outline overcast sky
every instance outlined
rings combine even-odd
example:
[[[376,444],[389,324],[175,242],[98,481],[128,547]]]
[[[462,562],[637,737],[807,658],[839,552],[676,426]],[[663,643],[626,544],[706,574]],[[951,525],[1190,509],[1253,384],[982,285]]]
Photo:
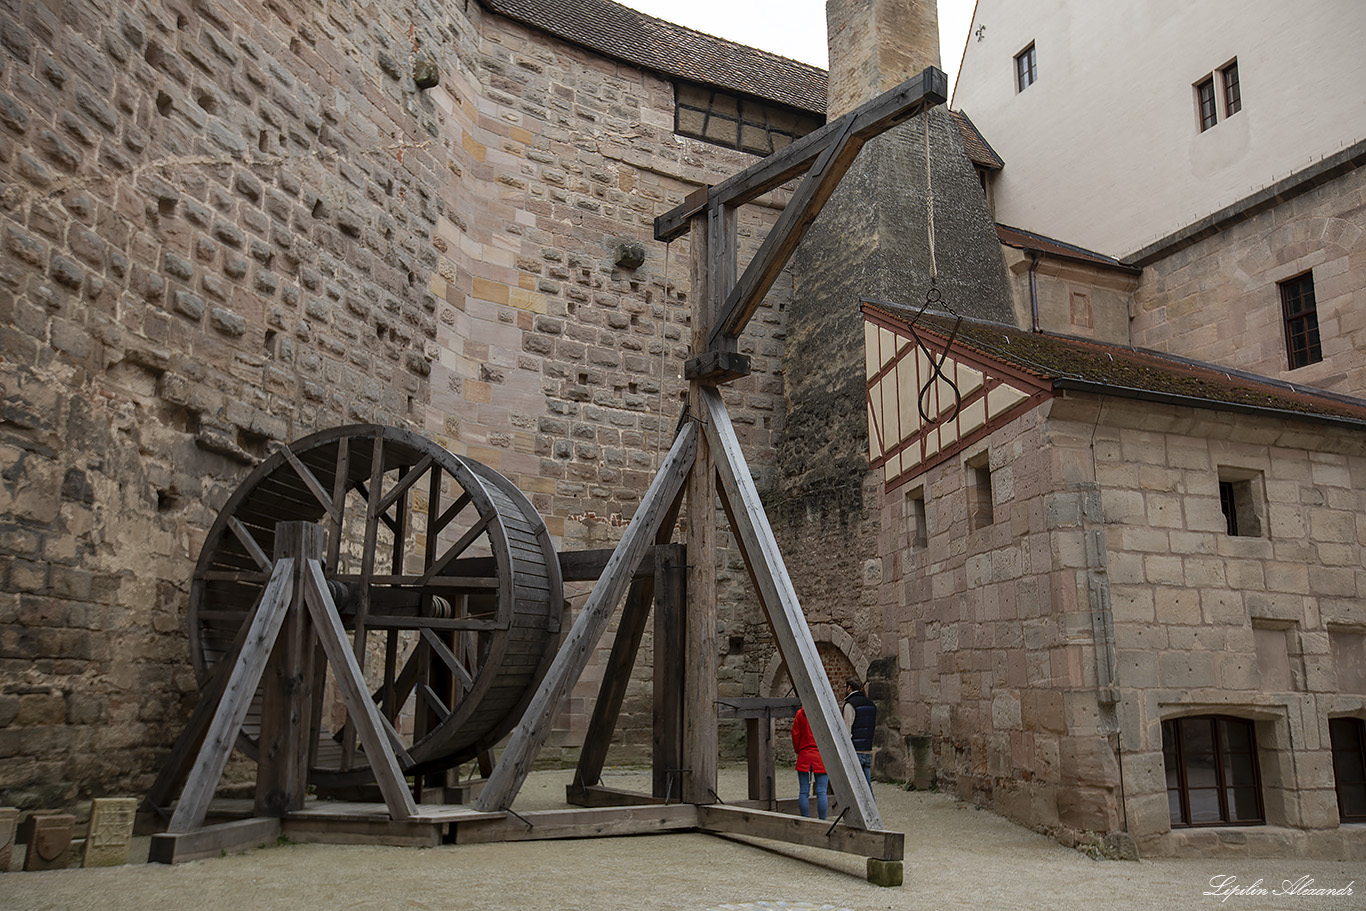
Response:
[[[824,0],[618,0],[626,5],[659,18],[825,68],[827,60]],[[948,76],[951,91],[969,28],[975,0],[938,0],[942,67]]]

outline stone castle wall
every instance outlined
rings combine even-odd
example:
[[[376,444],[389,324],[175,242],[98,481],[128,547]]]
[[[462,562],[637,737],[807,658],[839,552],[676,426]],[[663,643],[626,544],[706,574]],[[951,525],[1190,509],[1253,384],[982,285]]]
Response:
[[[1272,208],[1147,265],[1131,306],[1132,344],[1356,396],[1366,394],[1366,257],[1366,219],[1362,218],[1366,194],[1366,173],[1359,167]],[[1323,361],[1289,370],[1279,283],[1312,270]]]
[[[53,9],[37,0],[0,3],[0,600],[0,802],[32,807],[110,792],[141,793],[198,695],[185,638],[188,579],[206,529],[239,480],[277,444],[335,424],[370,421],[408,426],[506,473],[533,499],[563,549],[611,545],[644,490],[677,419],[689,308],[686,241],[673,244],[665,289],[665,246],[651,242],[650,220],[692,190],[751,164],[753,157],[673,137],[671,83],[484,13],[478,5],[434,0],[412,4],[230,0],[87,0]],[[791,284],[777,288],[745,339],[757,369],[728,394],[743,440],[761,453],[781,426],[782,301]],[[742,239],[750,251],[781,200],[745,208]],[[615,266],[613,247],[621,239],[645,243],[646,262],[634,271]],[[419,91],[412,74],[428,58],[438,65],[440,85]],[[727,604],[743,598],[743,572],[728,574]],[[761,455],[753,460],[763,481],[773,471]],[[722,664],[738,681],[744,662]],[[649,711],[637,698],[627,719]]]

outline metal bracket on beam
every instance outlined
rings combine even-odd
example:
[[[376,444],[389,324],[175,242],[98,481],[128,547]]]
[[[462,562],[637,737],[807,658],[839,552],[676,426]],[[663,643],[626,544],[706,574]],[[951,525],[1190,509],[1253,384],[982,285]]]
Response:
[[[705,385],[718,385],[751,374],[751,357],[733,352],[719,351],[709,351],[685,360],[685,377],[690,381],[695,381]]]

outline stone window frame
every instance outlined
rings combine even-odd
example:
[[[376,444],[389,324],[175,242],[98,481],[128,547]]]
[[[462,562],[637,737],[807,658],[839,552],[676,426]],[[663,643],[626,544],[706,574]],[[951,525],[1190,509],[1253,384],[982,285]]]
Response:
[[[964,475],[964,486],[967,496],[967,503],[969,530],[974,531],[989,527],[995,523],[994,492],[990,462],[989,451],[983,451],[964,459],[963,463]]]
[[[1256,726],[1254,719],[1225,714],[1197,714],[1163,719],[1161,723],[1162,749],[1171,829],[1266,825],[1267,815]],[[1201,723],[1208,723],[1211,734],[1212,767],[1215,777],[1215,785],[1192,787],[1189,782],[1191,768],[1186,742],[1192,734],[1183,733],[1188,724],[1193,730]],[[1215,792],[1219,819],[1194,821],[1189,799],[1191,790]],[[1253,791],[1255,798],[1255,815],[1241,815],[1236,819],[1229,803],[1229,790]],[[1232,784],[1226,778],[1229,757],[1245,757],[1248,765]],[[1247,749],[1238,749],[1229,743],[1233,728],[1241,729],[1246,737]],[[1174,786],[1173,771],[1177,777]]]
[[[1259,470],[1219,464],[1217,468],[1217,486],[1221,512],[1225,518],[1226,532],[1229,536],[1263,538],[1268,537],[1269,526],[1264,473]]]
[[[915,550],[922,549],[928,546],[929,540],[928,517],[925,486],[921,485],[907,492],[905,497],[906,511],[906,525],[908,536],[908,548]]]
[[[770,155],[822,126],[825,120],[813,114],[740,94],[680,80],[675,85],[675,134],[764,157]],[[701,119],[700,127],[690,126],[686,121],[695,121],[698,115]]]
[[[1329,718],[1329,738],[1334,774],[1334,787],[1337,798],[1340,823],[1366,823],[1366,721],[1358,717],[1348,715]]]
[[[1288,365],[1288,369],[1293,370],[1323,361],[1316,297],[1312,269],[1277,282],[1281,305]]]

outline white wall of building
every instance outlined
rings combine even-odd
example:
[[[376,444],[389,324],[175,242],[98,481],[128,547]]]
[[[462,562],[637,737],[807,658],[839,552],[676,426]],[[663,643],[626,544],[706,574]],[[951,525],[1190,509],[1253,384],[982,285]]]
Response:
[[[979,0],[951,106],[967,113],[1007,164],[995,186],[996,220],[1116,256],[1125,256],[1366,137],[1366,3],[1361,0],[1103,0]],[[1194,84],[1220,68],[1237,58],[1243,110],[1225,118],[1221,93],[1218,125],[1200,131]],[[1020,93],[1016,90],[1014,57],[1033,41],[1037,55],[1037,81]]]

